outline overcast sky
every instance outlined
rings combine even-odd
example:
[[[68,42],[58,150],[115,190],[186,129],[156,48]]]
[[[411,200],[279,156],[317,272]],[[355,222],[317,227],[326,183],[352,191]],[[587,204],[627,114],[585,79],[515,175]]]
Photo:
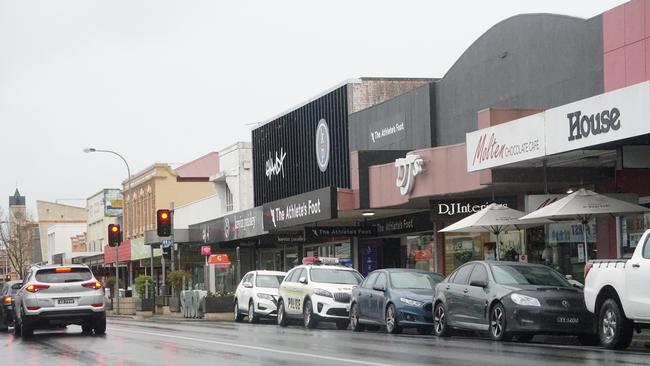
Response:
[[[268,1],[218,0],[136,1],[18,1],[0,0],[0,208],[8,205],[7,197],[18,187],[33,210],[37,199],[76,204],[103,188],[118,187],[127,174],[122,162],[110,154],[83,154],[84,146],[116,150],[126,157],[134,174],[155,162],[187,162],[206,153],[219,150],[239,140],[250,141],[251,124],[264,121],[349,78],[366,76],[387,77],[442,77],[464,50],[491,26],[515,14],[543,12],[590,18],[626,1],[615,0],[549,1],[382,1],[374,0]]]

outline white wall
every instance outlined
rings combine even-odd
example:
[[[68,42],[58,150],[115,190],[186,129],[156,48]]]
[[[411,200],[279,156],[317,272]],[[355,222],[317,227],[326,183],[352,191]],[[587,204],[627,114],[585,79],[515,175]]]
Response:
[[[52,256],[62,253],[66,253],[65,257],[69,257],[72,252],[72,242],[71,238],[84,233],[86,229],[86,224],[59,224],[49,227],[47,231],[48,245],[50,257],[43,260],[52,263]]]
[[[181,206],[174,208],[174,228],[179,229],[187,229],[189,225],[211,220],[219,216],[220,212],[220,200],[218,195],[214,195],[204,199]]]

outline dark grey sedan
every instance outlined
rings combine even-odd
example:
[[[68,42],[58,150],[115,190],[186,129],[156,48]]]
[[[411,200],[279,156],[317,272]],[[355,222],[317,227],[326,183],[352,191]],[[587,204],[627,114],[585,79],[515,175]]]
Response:
[[[477,261],[468,263],[462,266],[436,286],[433,315],[435,335],[442,337],[448,336],[456,329],[479,331],[488,331],[491,338],[498,341],[515,339],[519,341],[529,341],[538,334],[577,335],[583,345],[596,345],[598,340],[593,327],[593,316],[586,310],[582,290],[573,286],[559,273],[551,268],[542,265],[514,262]]]

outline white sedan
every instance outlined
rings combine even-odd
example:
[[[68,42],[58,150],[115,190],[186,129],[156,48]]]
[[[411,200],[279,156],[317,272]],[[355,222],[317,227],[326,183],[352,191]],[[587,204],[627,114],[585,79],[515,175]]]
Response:
[[[259,270],[248,272],[242,279],[237,288],[235,293],[234,306],[234,318],[235,322],[241,322],[246,315],[250,323],[254,323],[263,317],[273,317],[277,316],[277,311],[278,289],[286,274],[285,272]]]

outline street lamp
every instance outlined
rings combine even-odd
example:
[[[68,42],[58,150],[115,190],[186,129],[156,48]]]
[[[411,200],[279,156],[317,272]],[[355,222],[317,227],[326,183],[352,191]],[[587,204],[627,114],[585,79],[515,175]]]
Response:
[[[115,151],[98,149],[94,148],[85,148],[82,150],[86,153],[100,152],[113,154],[119,157],[125,164],[127,169],[128,179],[128,188],[129,194],[132,194],[131,179],[130,167],[129,167],[128,163],[124,157]],[[119,315],[119,246],[115,245],[115,266],[116,270],[115,287],[116,307],[117,308],[113,310]],[[127,206],[128,226],[127,237],[129,237],[132,232],[132,211],[130,208],[132,205],[132,199],[129,199]],[[124,199],[124,193],[123,195],[123,201]]]

